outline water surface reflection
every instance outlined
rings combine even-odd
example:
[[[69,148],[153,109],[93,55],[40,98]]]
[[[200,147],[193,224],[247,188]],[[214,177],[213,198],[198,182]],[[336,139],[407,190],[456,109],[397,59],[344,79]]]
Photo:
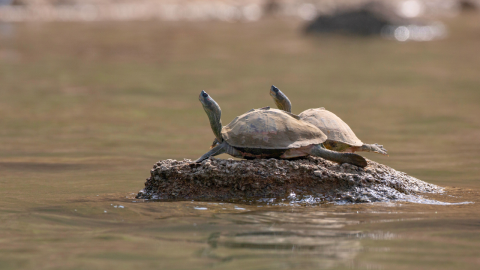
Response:
[[[201,254],[224,260],[237,260],[240,265],[246,266],[251,265],[253,260],[261,264],[281,260],[284,266],[300,264],[304,266],[327,268],[339,265],[349,265],[361,249],[359,238],[362,234],[358,231],[341,230],[348,224],[352,223],[344,218],[332,217],[323,212],[301,213],[275,212],[250,212],[245,214],[224,214],[215,216],[218,218],[228,220],[241,226],[234,230],[229,229],[221,232],[212,233],[208,240],[209,247],[204,250]]]

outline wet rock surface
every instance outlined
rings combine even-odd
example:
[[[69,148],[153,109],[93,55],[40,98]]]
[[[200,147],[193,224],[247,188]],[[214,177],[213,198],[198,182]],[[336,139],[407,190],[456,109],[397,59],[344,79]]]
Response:
[[[348,164],[340,165],[317,157],[308,157],[304,159],[292,160],[262,159],[254,160],[234,160],[210,159],[197,164],[187,159],[180,161],[169,159],[157,162],[151,171],[151,176],[145,181],[145,188],[138,193],[137,198],[144,199],[173,200],[241,201],[248,201],[278,203],[305,203],[310,204],[327,202],[350,203],[382,202],[397,201],[424,202],[429,200],[422,198],[421,193],[443,193],[443,188],[420,180],[381,164],[368,160],[367,168],[361,168]]]

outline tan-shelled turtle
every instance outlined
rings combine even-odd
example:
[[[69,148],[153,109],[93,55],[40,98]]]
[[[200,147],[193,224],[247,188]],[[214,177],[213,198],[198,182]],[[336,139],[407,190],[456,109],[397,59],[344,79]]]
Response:
[[[343,152],[350,152],[352,153],[358,151],[373,152],[388,156],[386,149],[382,145],[374,144],[365,144],[359,139],[348,125],[343,120],[333,113],[323,108],[315,108],[311,109],[308,109],[299,114],[300,119],[317,127],[329,138],[323,144],[326,148],[334,151]],[[285,94],[276,87],[272,85],[270,93],[278,109],[291,113],[291,102]]]
[[[224,153],[240,158],[252,159],[261,158],[280,158],[285,159],[310,155],[324,158],[339,163],[349,163],[361,167],[366,167],[367,163],[365,159],[357,154],[349,153],[339,153],[325,149],[322,143],[327,140],[327,136],[318,128],[302,120],[297,116],[282,110],[274,109],[267,107],[260,109],[253,109],[239,116],[226,126],[222,127],[221,120],[221,107],[204,91],[202,91],[199,98],[209,119],[212,130],[215,135],[218,144],[194,162],[201,162],[211,156],[215,156]]]

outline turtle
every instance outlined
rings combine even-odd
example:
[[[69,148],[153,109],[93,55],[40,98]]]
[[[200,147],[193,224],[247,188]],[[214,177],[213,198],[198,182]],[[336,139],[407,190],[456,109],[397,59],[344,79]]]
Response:
[[[355,165],[362,168],[367,166],[367,162],[363,157],[353,153],[339,153],[325,149],[322,143],[327,140],[327,136],[319,129],[313,125],[303,121],[297,116],[279,109],[273,109],[269,107],[258,109],[253,109],[237,117],[227,125],[222,128],[221,117],[221,109],[214,99],[203,90],[199,95],[199,99],[209,119],[212,130],[218,142],[212,149],[193,162],[199,163],[213,156],[226,153],[234,157],[247,159],[274,158],[287,159],[306,156],[310,155],[319,157],[342,164],[347,163]]]
[[[305,122],[312,124],[324,132],[328,138],[323,144],[327,149],[339,152],[348,152],[353,153],[359,151],[372,152],[388,156],[387,150],[382,145],[374,144],[365,144],[359,139],[348,125],[343,120],[333,113],[322,107],[318,108],[307,109],[298,115]],[[287,96],[279,89],[272,84],[270,91],[270,94],[274,101],[278,109],[291,113],[291,103]]]

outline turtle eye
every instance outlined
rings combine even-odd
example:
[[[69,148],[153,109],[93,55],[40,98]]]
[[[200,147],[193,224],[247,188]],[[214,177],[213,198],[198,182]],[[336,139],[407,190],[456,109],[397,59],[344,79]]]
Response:
[[[208,95],[205,91],[204,93],[203,91],[202,96],[206,98],[207,96],[208,98]]]

